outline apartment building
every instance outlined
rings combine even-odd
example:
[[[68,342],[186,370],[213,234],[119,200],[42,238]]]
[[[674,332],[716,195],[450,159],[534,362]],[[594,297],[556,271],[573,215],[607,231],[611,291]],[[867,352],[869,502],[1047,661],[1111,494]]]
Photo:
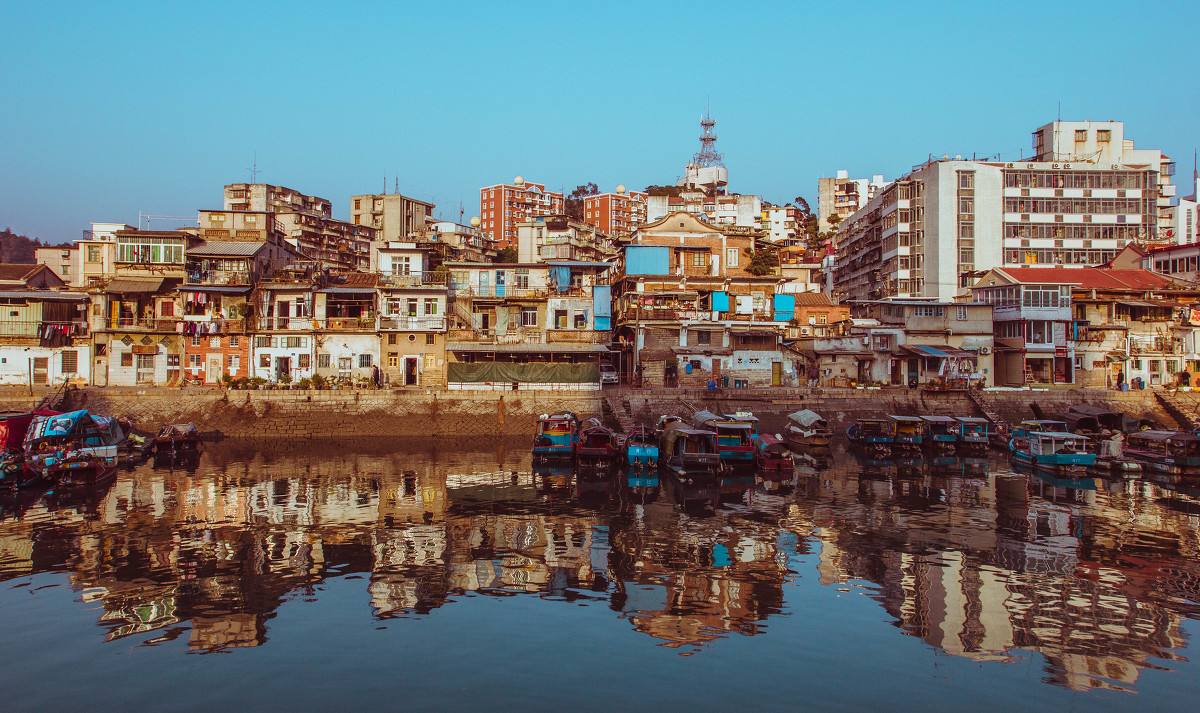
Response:
[[[1006,266],[1057,265],[1080,267],[1108,262],[1127,244],[1159,241],[1161,176],[1172,165],[1157,151],[1140,151],[1119,137],[1119,122],[1107,122],[1108,129],[1086,129],[1093,142],[1124,144],[1119,160],[1107,161],[1107,153],[1085,154],[1090,144],[1081,141],[1077,152],[1087,160],[1044,160],[1060,155],[1046,147],[1046,126],[1035,133],[1035,159],[1007,163],[944,158],[928,161],[878,192],[875,197],[839,225],[836,240],[835,294],[843,299],[918,298],[951,299],[989,269]]]
[[[332,217],[332,203],[326,199],[302,193],[289,187],[254,183],[235,183],[224,185],[224,210],[229,211],[279,213],[290,212],[305,213],[327,217]]]
[[[992,305],[995,337],[995,371],[990,383],[997,386],[1019,386],[1029,384],[1070,384],[1075,382],[1076,360],[1072,306],[1073,288],[1088,278],[1089,269],[1078,270],[1050,267],[1043,268],[1005,267],[989,271],[970,290],[973,299]]]
[[[66,247],[40,248],[35,251],[36,263],[47,265],[68,284],[73,287],[86,287],[94,282],[113,277],[114,271],[115,247],[115,235],[117,231],[132,231],[135,227],[120,223],[93,222],[88,230],[83,231],[83,238]]]
[[[762,199],[755,195],[733,194],[717,194],[692,190],[673,190],[666,193],[650,194],[647,199],[647,222],[656,222],[674,212],[685,212],[701,218],[714,225],[749,227],[759,227],[762,211]]]
[[[798,245],[802,242],[801,238],[802,220],[799,209],[793,205],[786,205],[778,206],[763,202],[758,227],[764,231],[764,239],[769,243],[780,246],[793,246]]]
[[[615,192],[597,194],[583,198],[584,212],[584,222],[597,228],[600,232],[619,238],[626,237],[647,221],[647,204],[648,196],[645,192],[627,191],[624,185],[617,185]]]
[[[828,232],[832,227],[829,219],[833,215],[838,216],[838,221],[843,220],[865,206],[886,184],[882,175],[875,175],[870,178],[851,178],[847,170],[838,170],[833,177],[818,177],[818,227],[821,232]]]
[[[600,262],[615,257],[617,250],[616,240],[592,224],[578,222],[563,216],[539,216],[518,224],[517,237],[518,262],[529,263],[569,260],[591,262]]]
[[[519,223],[527,221],[537,216],[562,215],[565,211],[565,199],[561,192],[546,191],[545,185],[527,181],[518,175],[511,184],[498,184],[480,188],[480,211],[481,229],[497,249],[516,246],[517,238],[517,227]]]
[[[403,241],[411,239],[412,234],[425,228],[427,220],[431,218],[435,207],[433,203],[395,193],[389,194],[364,194],[351,196],[350,209],[351,223],[371,227],[377,231],[377,239],[384,242]]]
[[[417,231],[410,239],[414,240],[427,251],[433,268],[447,261],[486,262],[495,258],[496,250],[491,241],[477,228],[450,221],[427,221],[425,226]]]
[[[0,264],[0,384],[27,385],[50,385],[76,380],[87,381],[90,375],[90,335],[87,318],[87,294],[66,290],[63,282],[46,265]]]

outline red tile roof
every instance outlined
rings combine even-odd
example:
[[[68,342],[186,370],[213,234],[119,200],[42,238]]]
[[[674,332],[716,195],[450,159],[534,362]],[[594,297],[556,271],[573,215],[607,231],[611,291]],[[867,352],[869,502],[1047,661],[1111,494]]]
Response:
[[[1073,285],[1085,289],[1122,289],[1145,290],[1169,288],[1178,281],[1145,269],[1110,269],[1087,267],[1081,268],[1031,267],[1017,267],[1015,268],[1002,268],[1002,272],[1021,283],[1052,283]]]
[[[35,264],[0,263],[0,280],[9,281],[25,281],[36,270],[41,269],[41,265]]]

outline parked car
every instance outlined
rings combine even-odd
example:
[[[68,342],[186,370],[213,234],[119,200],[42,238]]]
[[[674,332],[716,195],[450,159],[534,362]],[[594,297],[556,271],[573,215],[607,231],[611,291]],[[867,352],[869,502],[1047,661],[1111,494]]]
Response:
[[[619,384],[619,375],[616,367],[610,364],[600,364],[600,380],[601,384]]]

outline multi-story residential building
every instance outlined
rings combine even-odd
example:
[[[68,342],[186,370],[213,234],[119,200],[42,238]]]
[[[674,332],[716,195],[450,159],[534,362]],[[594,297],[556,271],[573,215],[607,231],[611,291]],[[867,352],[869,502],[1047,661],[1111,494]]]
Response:
[[[1178,203],[1173,209],[1172,225],[1168,237],[1174,244],[1195,244],[1200,243],[1200,202],[1200,172],[1194,170],[1193,181],[1193,194],[1178,199]]]
[[[116,232],[136,230],[133,226],[117,223],[92,223],[89,230],[83,231],[83,238],[68,246],[49,248],[39,248],[36,252],[36,263],[49,265],[71,287],[86,287],[94,282],[113,277],[114,271]]]
[[[477,228],[450,221],[427,221],[424,227],[412,234],[409,241],[415,241],[427,254],[429,265],[434,268],[446,261],[471,262],[487,262],[494,259],[497,251],[489,239]]]
[[[624,185],[617,185],[615,192],[587,196],[583,199],[584,213],[584,222],[596,227],[600,232],[619,238],[626,237],[647,221],[647,194],[639,191],[628,192]]]
[[[379,333],[381,361],[385,379],[392,385],[407,386],[444,386],[445,376],[448,294],[446,272],[421,271],[405,274],[386,274],[379,278]]]
[[[547,191],[544,185],[524,180],[521,176],[517,176],[511,184],[498,184],[480,188],[480,209],[481,229],[497,249],[516,246],[517,238],[517,225],[538,216],[561,215],[565,210],[565,199],[561,192]]]
[[[997,385],[1016,385],[1028,383],[1076,383],[1083,386],[1115,386],[1122,382],[1136,387],[1198,383],[1200,368],[1197,334],[1200,329],[1200,314],[1192,311],[1200,294],[1200,287],[1147,270],[1102,267],[1068,271],[1055,268],[1000,268],[987,273],[971,291],[977,298],[996,304]]]
[[[669,214],[682,211],[702,218],[711,224],[724,226],[759,227],[762,213],[762,201],[759,196],[739,194],[712,194],[689,190],[673,190],[669,192],[657,192],[649,195],[647,199],[647,222],[657,222]]]
[[[315,214],[294,212],[290,213],[276,213],[274,217],[286,240],[298,249],[307,259],[320,261],[325,265],[335,269],[358,270],[365,271],[370,269],[371,245],[376,241],[377,231],[372,227],[354,224]]]
[[[405,241],[412,239],[412,234],[425,229],[427,220],[431,218],[435,207],[433,203],[395,193],[386,194],[362,194],[352,196],[350,200],[351,223],[371,227],[377,230],[377,239],[384,242]]]
[[[71,284],[76,281],[73,271],[77,260],[76,256],[77,246],[72,244],[52,247],[40,247],[35,249],[35,264],[44,265],[50,269],[66,283]]]
[[[251,372],[252,313],[253,307],[252,290],[259,281],[300,257],[298,252],[285,243],[235,242],[210,241],[185,249],[186,281],[179,286],[183,342],[182,369],[186,379],[212,384],[217,383],[227,374],[231,379],[246,378]]]
[[[199,235],[203,240],[283,243],[285,237],[282,228],[276,220],[274,212],[260,211],[218,210],[199,210],[198,215]]]
[[[538,388],[593,389],[599,387],[599,362],[607,357],[610,338],[610,291],[607,282],[611,264],[570,261],[541,263],[448,263],[453,321],[446,346],[448,386],[457,389],[491,388],[492,383],[507,389],[510,384],[538,384]]]
[[[122,230],[115,232],[114,276],[102,282],[95,281],[89,289],[91,296],[91,330],[93,334],[92,384],[118,386],[175,384],[179,381],[182,344],[177,328],[181,307],[177,287],[185,280],[185,249],[197,239],[190,232]]]
[[[1051,159],[1060,153],[1046,149],[1046,126],[1035,133],[1035,159],[1005,163],[943,158],[926,162],[879,192],[868,204],[841,223],[838,229],[835,292],[844,299],[899,297],[950,299],[989,269],[1006,266],[1037,265],[1085,266],[1105,263],[1128,243],[1156,241],[1160,234],[1160,195],[1164,173],[1172,164],[1157,151],[1136,150],[1118,134],[1119,122],[1105,122],[1109,129],[1072,129],[1124,147],[1117,160],[1105,161],[1108,153],[1078,154],[1078,160]],[[1081,143],[1080,153],[1091,144]]]
[[[780,288],[781,292],[790,293],[824,292],[824,269],[819,255],[814,255],[802,246],[780,248],[779,253],[779,267],[780,275],[784,281]]]
[[[78,380],[85,383],[90,379],[91,349],[89,327],[87,317],[87,295],[81,292],[70,292],[50,286],[5,285],[0,286],[0,384],[49,385]],[[0,265],[0,276],[8,274],[13,267],[28,268],[32,266]],[[38,270],[49,272],[49,268],[38,266]]]
[[[320,197],[308,195],[287,187],[255,183],[235,183],[224,185],[224,207],[225,211],[279,213],[284,212],[295,212],[332,217],[332,205],[330,201]]]
[[[755,276],[747,271],[760,231],[714,226],[686,212],[677,212],[641,227],[624,250],[623,270],[614,284],[614,317],[625,369],[644,383],[703,385],[709,379],[760,384],[781,384],[797,377],[783,357],[780,343],[784,325],[794,320],[795,296],[779,293],[779,275]]]
[[[992,305],[982,303],[960,302],[941,302],[934,300],[883,300],[855,304],[854,321],[842,321],[836,329],[811,337],[801,336],[795,347],[806,359],[810,383],[837,386],[872,384],[917,386],[962,387],[990,379],[993,367]]]
[[[1200,282],[1200,243],[1189,243],[1157,248],[1149,251],[1141,258],[1141,267],[1172,278],[1189,282]]]
[[[530,263],[567,260],[598,262],[613,258],[617,254],[616,241],[593,225],[574,221],[564,216],[540,216],[518,224],[517,250],[519,262]]]
[[[867,202],[877,194],[887,183],[881,175],[874,175],[870,179],[860,178],[851,178],[847,170],[837,170],[834,177],[818,177],[818,228],[822,233],[831,230],[830,216],[836,215],[839,222],[866,206]]]
[[[802,220],[799,208],[793,205],[776,206],[769,203],[763,203],[758,227],[764,231],[764,238],[766,242],[779,246],[797,246],[802,242],[800,233],[802,226]]]

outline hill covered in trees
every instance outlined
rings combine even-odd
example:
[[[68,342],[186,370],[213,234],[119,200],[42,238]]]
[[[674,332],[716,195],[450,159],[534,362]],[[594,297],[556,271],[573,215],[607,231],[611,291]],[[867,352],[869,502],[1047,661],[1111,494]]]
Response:
[[[36,248],[53,246],[51,244],[43,243],[39,240],[15,233],[11,229],[7,228],[0,232],[0,263],[24,263],[31,264],[36,262],[35,253]]]

